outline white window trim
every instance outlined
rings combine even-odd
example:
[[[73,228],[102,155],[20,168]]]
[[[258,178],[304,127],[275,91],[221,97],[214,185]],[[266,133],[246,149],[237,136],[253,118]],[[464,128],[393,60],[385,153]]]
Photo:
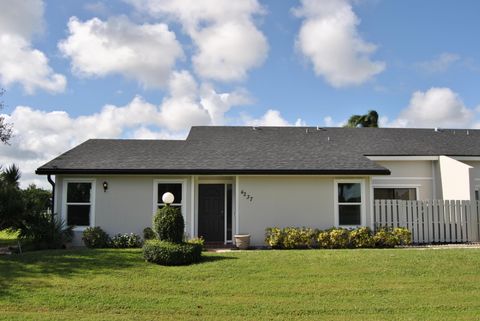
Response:
[[[187,214],[186,211],[186,206],[185,204],[187,195],[186,191],[187,179],[154,179],[153,182],[153,198],[152,215],[155,215],[157,211],[158,207],[159,204],[163,204],[164,203],[158,203],[158,198],[157,200],[158,192],[158,184],[181,184],[182,186],[182,202],[180,203],[172,203],[172,205],[180,205],[181,209],[181,212],[185,222],[186,223]]]
[[[420,200],[419,193],[421,184],[373,184],[372,187],[372,198],[373,202],[375,200],[374,195],[374,189],[377,188],[394,188],[392,189],[400,188],[398,189],[407,188],[411,188],[416,190],[416,200]]]
[[[365,179],[334,179],[334,200],[335,226],[343,228],[357,228],[361,226],[365,226],[366,222],[366,202],[365,197],[366,199],[365,186]],[[361,202],[357,203],[342,203],[338,202],[338,183],[360,183],[361,197]],[[360,205],[361,212],[360,216],[361,220],[360,225],[341,225],[340,227],[339,220],[339,205],[345,205],[343,204],[354,205]]]
[[[63,180],[62,197],[62,212],[61,216],[63,221],[67,224],[67,193],[68,183],[91,183],[92,188],[90,194],[90,226],[75,226],[72,231],[84,231],[86,228],[95,226],[95,215],[96,183],[96,179],[88,178],[66,178]],[[87,203],[68,203],[68,205],[84,205]]]

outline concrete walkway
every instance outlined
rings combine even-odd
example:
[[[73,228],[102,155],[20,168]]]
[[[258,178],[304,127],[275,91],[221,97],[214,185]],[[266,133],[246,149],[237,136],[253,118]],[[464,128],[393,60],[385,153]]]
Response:
[[[429,244],[413,245],[401,247],[401,248],[414,249],[454,249],[465,248],[476,249],[480,249],[480,243],[452,243],[450,244]]]

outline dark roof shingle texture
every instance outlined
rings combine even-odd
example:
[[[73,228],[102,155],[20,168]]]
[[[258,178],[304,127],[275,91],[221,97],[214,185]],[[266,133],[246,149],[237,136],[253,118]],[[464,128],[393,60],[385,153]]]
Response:
[[[388,174],[388,170],[365,157],[374,155],[433,156],[441,155],[458,156],[480,156],[480,130],[450,130],[375,128],[326,128],[298,127],[212,127],[192,127],[186,140],[127,140],[95,139],[89,140],[54,159],[36,170],[38,174],[57,173],[229,173],[260,173],[365,174]]]

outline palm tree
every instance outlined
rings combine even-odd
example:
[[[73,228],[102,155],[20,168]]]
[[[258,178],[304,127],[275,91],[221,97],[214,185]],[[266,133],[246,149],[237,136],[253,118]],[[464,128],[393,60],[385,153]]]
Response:
[[[21,177],[21,173],[19,168],[17,165],[13,164],[11,166],[5,169],[1,175],[4,182],[8,184],[17,188],[19,187],[19,181]]]
[[[378,113],[374,110],[369,110],[367,114],[363,115],[352,115],[349,119],[345,127],[349,127],[353,128],[360,127],[371,127],[378,128],[378,117],[379,119]]]

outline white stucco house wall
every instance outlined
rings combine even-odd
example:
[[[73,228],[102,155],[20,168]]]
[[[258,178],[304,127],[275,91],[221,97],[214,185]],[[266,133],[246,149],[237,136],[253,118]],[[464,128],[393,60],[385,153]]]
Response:
[[[478,200],[480,181],[480,130],[457,130],[364,128],[260,127],[192,127],[187,140],[89,140],[61,155],[37,169],[37,174],[48,175],[55,187],[54,209],[67,223],[75,226],[75,243],[81,244],[81,231],[90,226],[100,226],[111,235],[132,232],[141,235],[144,228],[151,225],[153,215],[162,204],[161,197],[167,190],[175,195],[173,206],[180,207],[186,223],[185,233],[189,237],[203,237],[207,242],[231,244],[234,234],[250,234],[252,243],[259,246],[264,245],[264,234],[267,227],[305,226],[322,229],[338,226],[348,227],[373,226],[373,199],[393,199],[424,200],[435,199]]]

